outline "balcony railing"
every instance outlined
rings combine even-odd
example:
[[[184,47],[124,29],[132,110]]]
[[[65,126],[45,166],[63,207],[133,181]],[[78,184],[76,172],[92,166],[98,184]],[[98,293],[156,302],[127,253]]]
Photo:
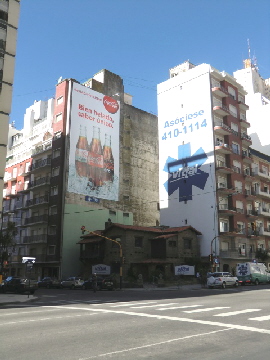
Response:
[[[48,215],[46,214],[42,214],[44,215],[40,215],[27,218],[24,219],[24,225],[28,225],[33,223],[46,222],[48,221]]]
[[[245,249],[240,249],[232,248],[234,249],[224,250],[220,250],[219,256],[222,258],[229,258],[238,259],[240,258],[251,259],[255,258],[255,252],[252,252]]]
[[[35,163],[31,165],[31,171],[44,167],[51,165],[51,158],[47,158],[45,159],[39,160],[35,162]]]
[[[50,177],[44,177],[40,178],[29,183],[29,188],[31,188],[39,186],[48,184],[49,186],[50,182]]]
[[[38,146],[34,149],[32,151],[32,155],[34,156],[48,150],[52,148],[52,140],[51,140],[45,144],[41,144],[43,145]]]
[[[32,206],[41,204],[46,203],[50,200],[49,199],[48,195],[45,195],[40,197],[32,199],[26,201],[26,206],[29,207],[27,206]]]
[[[47,239],[48,235],[46,234],[38,234],[40,235],[24,236],[23,239],[23,243],[46,243],[47,241]]]

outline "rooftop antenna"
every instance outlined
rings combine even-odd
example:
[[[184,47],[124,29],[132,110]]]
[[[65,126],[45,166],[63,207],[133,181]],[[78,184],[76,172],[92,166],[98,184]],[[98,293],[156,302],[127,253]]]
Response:
[[[250,43],[249,39],[247,39],[248,47],[248,59],[251,60],[251,54],[250,47]]]

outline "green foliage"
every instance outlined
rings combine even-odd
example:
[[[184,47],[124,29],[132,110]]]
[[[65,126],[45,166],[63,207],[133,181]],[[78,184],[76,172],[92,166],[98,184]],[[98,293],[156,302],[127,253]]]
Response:
[[[266,262],[269,258],[269,254],[268,256],[269,250],[267,250],[259,248],[258,250],[257,248],[255,255],[256,259],[257,259],[261,262]]]
[[[1,270],[3,267],[3,262],[7,260],[8,260],[8,247],[13,245],[14,243],[14,239],[18,232],[14,222],[8,222],[7,227],[8,228],[6,228],[0,232],[0,251],[1,251],[0,256]]]

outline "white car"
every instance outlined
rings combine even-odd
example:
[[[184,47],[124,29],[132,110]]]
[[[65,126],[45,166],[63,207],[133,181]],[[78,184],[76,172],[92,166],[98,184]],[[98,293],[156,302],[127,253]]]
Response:
[[[71,289],[82,288],[84,283],[84,280],[78,277],[70,277],[61,282],[61,288],[67,288]]]
[[[228,286],[233,286],[237,287],[239,285],[238,282],[238,278],[232,275],[231,273],[227,272],[215,272],[210,274],[207,280],[207,284],[208,288],[221,287],[225,289],[227,285]]]

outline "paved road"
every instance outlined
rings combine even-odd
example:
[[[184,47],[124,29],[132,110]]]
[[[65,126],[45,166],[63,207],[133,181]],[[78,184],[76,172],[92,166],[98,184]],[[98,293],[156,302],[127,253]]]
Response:
[[[2,307],[0,311],[1,358],[10,360],[25,359],[45,360],[52,359],[62,360],[119,359],[146,359],[169,360],[190,359],[194,360],[233,359],[260,359],[269,357],[270,341],[270,312],[269,303],[270,291],[269,287],[252,287],[243,289],[207,290],[188,291],[192,294],[179,291],[147,292],[100,292],[95,294],[91,292],[54,290],[42,290],[39,295],[40,299],[36,302]]]

